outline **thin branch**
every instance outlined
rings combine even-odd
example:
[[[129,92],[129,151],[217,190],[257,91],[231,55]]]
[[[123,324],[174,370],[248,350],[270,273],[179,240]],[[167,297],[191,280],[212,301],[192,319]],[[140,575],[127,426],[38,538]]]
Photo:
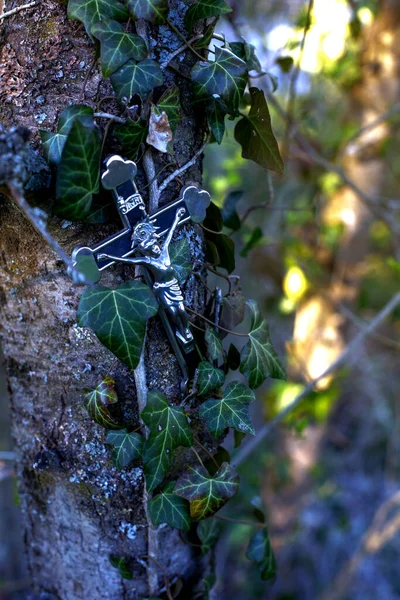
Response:
[[[361,128],[346,142],[346,146],[353,142],[360,137],[369,132],[399,112],[400,112],[400,103],[396,103],[389,109],[385,112],[378,116],[378,117]]]
[[[7,18],[24,10],[30,9],[31,8],[39,4],[39,0],[35,0],[27,4],[16,7],[11,10],[0,15],[0,21],[3,19]]]
[[[122,124],[126,123],[126,119],[116,116],[110,113],[102,112],[97,112],[93,114],[95,118],[101,118],[110,119]]]
[[[169,26],[181,40],[200,60],[200,61],[204,61],[206,60],[204,56],[203,56],[199,53],[197,51],[191,44],[184,36],[179,30],[171,21],[167,19],[167,23]]]
[[[201,147],[191,159],[184,165],[178,169],[163,181],[159,188],[159,194],[161,194],[168,186],[172,181],[178,177],[196,163],[198,159],[204,151],[207,145],[209,140],[209,136],[207,136],[207,139]]]
[[[174,600],[172,595],[168,578],[166,574],[166,572],[162,565],[152,556],[150,555],[146,555],[142,557],[146,559],[151,559],[158,567],[162,573],[163,575],[168,600]]]
[[[195,455],[198,461],[203,468],[205,468],[204,464],[200,456],[194,447],[192,445],[191,449]]]
[[[87,72],[79,95],[78,102],[79,104],[84,99],[86,88],[87,83],[91,73],[97,61],[97,57],[95,56]]]
[[[203,37],[200,33],[197,35],[192,37],[189,41],[179,48],[170,54],[160,65],[162,70],[164,70],[174,58],[186,50],[187,50],[188,44],[190,45]]]
[[[220,231],[216,231],[212,230],[205,226],[204,225],[203,223],[199,223],[200,227],[204,230],[212,234],[217,235],[221,235],[224,233]]]
[[[241,219],[242,226],[251,213],[256,210],[269,208],[274,201],[274,192],[271,175],[270,171],[267,171],[267,178],[269,193],[269,197],[264,203],[257,205],[253,205],[248,208],[244,214]],[[278,207],[281,208],[283,207]]]
[[[214,463],[218,470],[220,467],[212,454],[205,446],[201,444],[199,440],[194,436],[193,438],[195,442],[195,444],[199,446],[209,457]]]
[[[355,357],[355,352],[360,344],[383,323],[400,304],[400,293],[395,295],[375,317],[371,322],[366,325],[364,330],[359,333],[340,355],[323,373],[306,385],[293,401],[270,422],[265,424],[258,432],[256,436],[245,445],[242,448],[233,459],[232,465],[237,467],[262,443],[278,424],[282,422],[302,401],[306,397],[314,390],[318,383],[343,366],[346,361],[352,362]]]
[[[141,188],[141,191],[144,191],[156,181],[163,171],[170,167],[175,165],[177,163],[173,162],[171,162],[164,165],[153,178],[151,181]]]
[[[248,338],[250,334],[238,333],[233,331],[225,328],[217,324],[200,314],[193,310],[188,307],[185,307],[187,311],[208,323],[214,327],[216,327],[221,330],[229,334],[240,337],[244,337]]]
[[[160,193],[158,186],[157,178],[156,174],[154,161],[151,147],[149,147],[145,153],[143,160],[143,164],[149,188],[149,208],[150,212],[154,212],[158,208],[159,204]]]

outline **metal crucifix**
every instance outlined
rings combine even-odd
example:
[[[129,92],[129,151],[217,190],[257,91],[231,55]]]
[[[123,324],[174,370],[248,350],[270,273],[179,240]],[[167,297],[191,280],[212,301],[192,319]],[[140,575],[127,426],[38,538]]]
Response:
[[[93,248],[83,247],[76,248],[73,253],[73,261],[94,283],[100,280],[101,272],[117,262],[144,267],[145,276],[159,302],[159,314],[184,376],[184,385],[187,385],[192,370],[197,364],[199,359],[184,302],[184,297],[170,260],[169,247],[177,227],[191,219],[187,204],[188,200],[192,201],[200,195],[207,206],[210,202],[210,197],[208,193],[193,186],[183,188],[178,199],[150,215],[146,213],[145,205],[134,181],[137,171],[135,163],[114,155],[106,161],[106,170],[102,176],[102,183],[104,188],[112,191],[124,226],[123,230],[100,243]]]

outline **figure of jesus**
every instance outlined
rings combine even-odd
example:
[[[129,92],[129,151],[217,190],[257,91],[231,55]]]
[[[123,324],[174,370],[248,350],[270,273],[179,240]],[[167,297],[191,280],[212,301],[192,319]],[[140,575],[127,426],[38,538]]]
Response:
[[[106,254],[100,254],[96,257],[99,261],[110,260],[123,263],[144,266],[148,268],[152,274],[154,279],[153,290],[159,302],[176,326],[178,335],[184,344],[192,341],[193,337],[190,327],[190,323],[184,303],[183,294],[174,271],[169,254],[169,248],[173,235],[180,220],[185,214],[185,209],[181,208],[176,212],[175,219],[163,243],[161,245],[157,233],[157,229],[148,218],[136,225],[132,234],[132,248],[141,256],[122,258]]]

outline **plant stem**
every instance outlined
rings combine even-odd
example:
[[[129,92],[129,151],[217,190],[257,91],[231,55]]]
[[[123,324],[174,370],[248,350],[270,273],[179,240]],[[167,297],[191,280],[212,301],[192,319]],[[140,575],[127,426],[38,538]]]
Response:
[[[169,26],[183,42],[201,61],[205,61],[205,60],[204,56],[200,55],[193,47],[187,39],[183,36],[179,30],[171,21],[167,19],[167,23]]]
[[[186,306],[186,310],[200,318],[208,323],[214,327],[216,327],[221,330],[229,334],[231,334],[240,337],[244,337],[248,338],[250,334],[238,333],[227,329],[221,326],[216,324],[212,321]]]

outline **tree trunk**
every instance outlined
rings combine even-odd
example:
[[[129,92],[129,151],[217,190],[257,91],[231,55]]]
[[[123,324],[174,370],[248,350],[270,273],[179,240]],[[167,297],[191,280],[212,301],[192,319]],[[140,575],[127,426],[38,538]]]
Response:
[[[112,356],[89,330],[76,326],[76,310],[83,289],[73,285],[62,262],[40,237],[12,201],[4,197],[0,201],[0,235],[2,242],[0,279],[1,303],[1,339],[6,365],[23,521],[29,569],[35,591],[43,598],[65,600],[94,599],[115,600],[159,596],[164,588],[164,575],[157,563],[162,565],[171,584],[180,579],[183,583],[183,597],[190,598],[207,568],[195,548],[182,542],[178,530],[165,527],[153,528],[146,513],[147,501],[141,466],[120,471],[113,467],[105,443],[105,431],[89,419],[83,408],[83,388],[94,388],[111,367],[123,412],[132,421],[139,418],[139,392],[143,396],[147,388],[163,390],[171,401],[179,399],[180,371],[157,317],[150,322],[144,360],[135,374]],[[67,20],[65,4],[50,0],[44,0],[35,6],[4,20],[0,46],[0,121],[6,128],[20,123],[31,130],[37,144],[39,127],[54,130],[60,111],[68,105],[79,102],[84,78],[88,75],[84,103],[95,107],[99,99],[113,93],[97,67],[87,75],[94,58],[94,46],[81,24]],[[165,73],[165,84],[175,81],[180,87],[183,116],[175,138],[175,158],[181,166],[192,157],[201,145],[204,133],[203,115],[193,109],[190,84],[172,70]],[[91,244],[112,234],[120,224],[101,225],[71,224],[51,217],[47,223],[51,233],[69,254],[75,246]],[[154,27],[139,22],[140,29],[146,32],[157,59],[167,48],[172,51],[183,44],[167,27]],[[189,304],[199,312],[204,308],[204,289],[191,280],[185,291]],[[134,272],[120,267],[111,269],[101,282],[111,288],[124,279],[132,279]],[[133,571],[133,580],[124,580],[109,561],[111,555],[125,557]],[[193,257],[202,260],[202,237],[187,225],[185,233],[190,242]],[[184,32],[182,2],[170,0],[170,19]],[[201,181],[201,167],[199,162],[180,177],[184,183]],[[187,51],[179,67],[185,72],[196,58]],[[162,198],[165,203],[176,197],[178,188],[172,184]],[[156,158],[156,173],[164,163]]]

